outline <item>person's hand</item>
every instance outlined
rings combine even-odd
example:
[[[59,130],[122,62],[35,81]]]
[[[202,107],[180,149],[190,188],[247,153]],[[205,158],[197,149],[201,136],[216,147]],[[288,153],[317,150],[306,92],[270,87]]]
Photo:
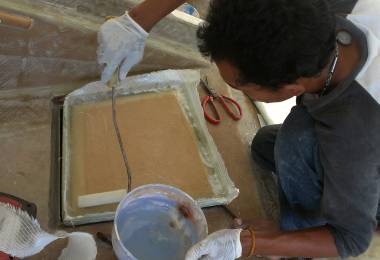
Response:
[[[120,66],[119,80],[125,79],[130,69],[142,60],[147,37],[148,37],[148,33],[127,14],[110,20],[109,20],[102,25],[98,34],[98,41],[99,45],[98,50],[98,63],[107,65],[103,71],[101,81],[106,84],[112,77],[118,66]]]
[[[200,259],[217,260],[233,260],[238,258],[242,256],[242,246],[240,240],[241,229],[224,229],[211,234],[207,238],[195,245],[187,252],[185,260],[196,260]]]

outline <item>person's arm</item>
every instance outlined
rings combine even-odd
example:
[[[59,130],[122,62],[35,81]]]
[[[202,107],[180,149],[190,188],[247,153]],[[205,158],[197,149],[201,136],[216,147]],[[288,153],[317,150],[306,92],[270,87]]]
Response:
[[[199,260],[206,256],[211,259],[237,259],[241,257],[249,257],[253,248],[253,255],[269,256],[302,257],[335,257],[339,255],[334,238],[327,227],[320,227],[318,228],[308,229],[297,231],[272,231],[268,232],[264,231],[255,231],[253,237],[250,230],[234,229],[229,229],[221,230],[211,234],[205,239],[193,246],[186,254],[186,260]]]
[[[185,0],[159,0],[161,1],[153,0],[146,0],[131,10],[130,9],[129,14],[145,31],[149,32],[155,24],[163,18],[181,5],[187,1]]]
[[[149,32],[155,24],[172,11],[185,2],[185,0],[146,0],[128,12],[121,16],[109,20],[101,26],[98,36],[99,47],[97,52],[99,64],[105,65],[101,78],[104,83],[109,82],[119,67],[119,79],[124,80],[131,68],[138,64],[142,60],[146,42]]]
[[[257,255],[269,256],[306,257],[316,258],[325,257],[335,257],[339,256],[335,243],[334,238],[328,228],[324,227],[309,229],[295,231],[281,231],[268,233],[264,232],[255,232],[256,243],[254,254]],[[241,238],[242,250],[242,256],[248,256],[253,242],[249,231],[242,231],[240,238]]]

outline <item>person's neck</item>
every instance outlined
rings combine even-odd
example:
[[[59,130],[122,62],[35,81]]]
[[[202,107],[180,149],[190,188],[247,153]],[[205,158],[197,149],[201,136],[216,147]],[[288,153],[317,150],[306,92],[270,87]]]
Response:
[[[338,43],[339,52],[339,56],[334,74],[330,85],[327,90],[333,89],[353,73],[359,64],[361,54],[357,44],[355,42],[349,46],[343,46]],[[307,93],[321,93],[325,87],[325,84],[327,80],[331,63],[331,59],[329,63],[324,69],[319,77],[301,79],[302,83],[305,87]]]
[[[340,56],[338,60],[337,67],[332,80],[331,85],[332,89],[338,85],[343,81],[347,79],[356,69],[359,64],[361,55],[360,50],[358,47],[356,43],[353,43],[349,46],[338,45]]]

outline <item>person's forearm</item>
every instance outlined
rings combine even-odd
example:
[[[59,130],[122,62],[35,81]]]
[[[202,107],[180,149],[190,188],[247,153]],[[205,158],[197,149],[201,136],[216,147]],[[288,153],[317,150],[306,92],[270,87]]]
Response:
[[[290,232],[281,231],[273,233],[256,232],[256,240],[255,255],[271,256],[306,257],[316,258],[323,257],[335,257],[339,256],[335,243],[334,237],[328,229],[324,227],[316,228]],[[243,250],[243,256],[247,256],[252,245],[249,233],[243,231],[241,235],[241,239]]]
[[[186,0],[146,0],[134,8],[130,12],[129,10],[129,15],[143,28],[148,32],[151,30],[154,25],[164,17],[174,10],[182,4],[186,2]]]

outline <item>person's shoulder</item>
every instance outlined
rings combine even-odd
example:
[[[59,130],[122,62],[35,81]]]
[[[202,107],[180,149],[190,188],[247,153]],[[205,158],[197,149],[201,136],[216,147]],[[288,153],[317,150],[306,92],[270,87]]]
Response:
[[[316,115],[317,120],[321,122],[331,130],[329,130],[340,136],[350,137],[350,135],[354,136],[357,138],[368,136],[373,134],[377,136],[380,142],[380,130],[380,101],[375,99],[356,79],[344,86],[341,86],[341,90],[337,89],[335,93],[334,90],[331,94],[335,96],[331,101],[320,109]]]
[[[348,88],[345,94],[342,94],[341,100],[337,106],[344,112],[342,118],[338,119],[337,122],[343,125],[347,128],[351,128],[351,131],[347,129],[343,131],[351,133],[357,138],[369,141],[370,143],[373,137],[373,141],[380,142],[380,95],[375,95],[369,90],[364,87],[361,83],[356,80],[354,80]]]
[[[364,115],[369,116],[373,114],[375,116],[380,116],[380,93],[371,93],[375,91],[373,91],[359,81],[355,80],[350,83],[350,85],[347,89],[346,93],[342,93],[341,102],[345,104],[349,104],[351,107],[350,111],[351,111],[356,115],[359,113],[363,113],[363,119],[365,119]],[[380,77],[378,82],[380,85]]]

